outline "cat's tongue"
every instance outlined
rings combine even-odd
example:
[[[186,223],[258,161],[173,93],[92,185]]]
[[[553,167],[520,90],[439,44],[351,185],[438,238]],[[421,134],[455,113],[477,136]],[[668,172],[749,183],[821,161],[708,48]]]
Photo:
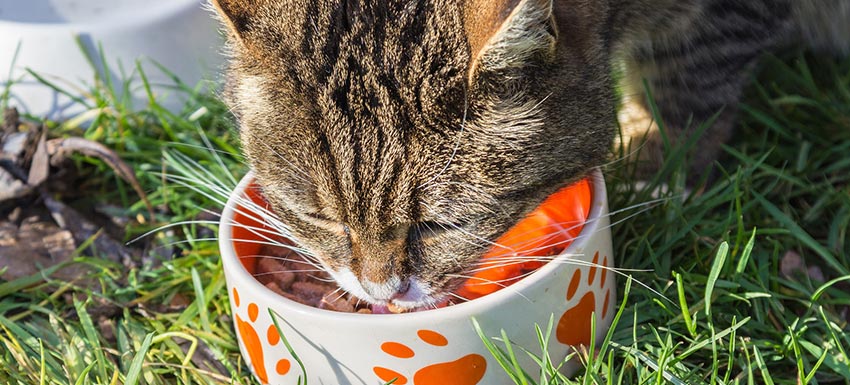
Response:
[[[392,303],[389,303],[385,305],[372,305],[371,308],[372,314],[398,314],[417,311],[423,309],[409,308],[401,307]]]
[[[371,307],[372,314],[392,314],[387,305],[379,305],[373,304]]]

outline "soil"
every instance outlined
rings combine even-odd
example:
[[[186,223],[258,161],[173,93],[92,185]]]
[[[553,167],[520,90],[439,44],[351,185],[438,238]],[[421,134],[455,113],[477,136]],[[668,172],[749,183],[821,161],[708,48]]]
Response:
[[[74,257],[81,255],[96,255],[127,265],[137,265],[147,246],[146,242],[139,242],[132,246],[125,246],[126,227],[132,220],[116,212],[124,212],[90,197],[92,193],[84,188],[100,181],[92,181],[91,175],[77,168],[68,157],[75,153],[102,160],[135,189],[141,191],[132,169],[115,152],[101,144],[76,137],[52,137],[45,126],[22,120],[15,108],[3,111],[3,119],[0,125],[0,267],[0,279],[8,281],[37,274],[47,275],[64,280],[79,282],[88,268],[82,265],[71,263]],[[91,245],[81,253],[78,248],[85,244]],[[150,216],[154,210],[148,204]]]

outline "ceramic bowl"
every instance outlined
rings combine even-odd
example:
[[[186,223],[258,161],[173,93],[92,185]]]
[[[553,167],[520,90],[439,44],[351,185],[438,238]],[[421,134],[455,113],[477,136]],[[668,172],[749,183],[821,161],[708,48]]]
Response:
[[[11,81],[11,105],[34,115],[60,119],[67,118],[85,109],[72,98],[85,98],[96,72],[104,79],[112,79],[118,94],[122,95],[122,80],[130,79],[130,97],[136,107],[147,105],[147,96],[136,68],[136,60],[140,62],[159,102],[174,110],[184,105],[180,93],[173,91],[174,85],[172,78],[153,63],[159,63],[191,87],[217,71],[222,61],[220,51],[222,44],[217,23],[212,17],[212,12],[204,9],[202,0],[0,0],[0,93]],[[57,92],[37,81],[27,69],[68,91],[69,95]],[[100,47],[107,66],[101,62]]]
[[[384,384],[395,379],[394,384],[435,385],[491,385],[511,382],[485,345],[474,326],[476,321],[485,337],[498,337],[503,330],[512,342],[522,368],[535,378],[541,369],[518,346],[540,356],[541,350],[534,324],[545,330],[552,319],[554,323],[547,349],[550,359],[560,362],[578,347],[604,337],[614,315],[615,286],[612,249],[605,185],[601,172],[595,171],[587,178],[591,192],[588,217],[580,233],[563,252],[531,274],[506,288],[467,302],[432,310],[399,314],[372,314],[342,313],[310,307],[284,298],[263,286],[252,275],[261,238],[243,226],[257,226],[244,202],[247,198],[262,205],[255,189],[246,193],[254,177],[246,175],[232,194],[222,214],[219,241],[234,323],[241,351],[257,379],[264,384],[297,384],[300,376],[314,384]],[[573,373],[580,365],[572,359],[561,367],[565,374]],[[306,369],[304,374],[284,342],[280,331]],[[595,317],[596,334],[591,336],[591,322]]]

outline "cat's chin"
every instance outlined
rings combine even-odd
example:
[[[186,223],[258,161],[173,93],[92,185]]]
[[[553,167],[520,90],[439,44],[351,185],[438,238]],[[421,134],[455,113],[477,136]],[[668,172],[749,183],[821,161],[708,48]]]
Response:
[[[382,309],[389,313],[399,311],[390,311],[388,309],[408,311],[416,311],[436,308],[445,301],[446,296],[442,294],[434,292],[427,284],[422,282],[415,278],[410,278],[410,284],[404,293],[395,295],[391,298],[387,298],[383,299],[372,296],[364,289],[363,285],[349,269],[345,268],[337,270],[329,270],[327,271],[342,289],[361,300],[371,304],[374,313],[383,313]]]
[[[371,303],[371,309],[373,314],[386,314],[414,312],[434,309],[445,306],[447,302],[446,296],[438,296],[436,297],[428,297],[413,301],[400,300],[396,299],[389,301],[384,301],[381,303]]]
[[[389,306],[401,311],[407,312],[434,309],[443,306],[447,300],[447,296],[437,293],[426,294],[422,293],[414,295],[409,295],[413,289],[412,289],[400,297],[391,300]],[[400,311],[392,311],[396,313]]]

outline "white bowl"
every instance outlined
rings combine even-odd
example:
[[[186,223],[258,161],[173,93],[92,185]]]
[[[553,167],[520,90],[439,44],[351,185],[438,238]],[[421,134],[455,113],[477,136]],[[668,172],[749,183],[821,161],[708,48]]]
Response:
[[[69,91],[76,97],[82,97],[93,82],[95,70],[86,58],[83,49],[93,58],[98,72],[103,76],[105,71],[100,62],[98,46],[102,46],[113,82],[120,90],[121,80],[133,74],[132,96],[135,107],[146,105],[147,99],[140,77],[136,73],[136,61],[141,60],[142,66],[162,104],[171,109],[178,109],[185,101],[170,89],[175,83],[152,62],[157,62],[179,77],[183,82],[193,87],[201,80],[216,73],[222,60],[219,50],[222,42],[218,32],[218,25],[199,0],[0,0],[0,92],[12,81],[12,105],[35,115],[59,119],[66,118],[85,109],[68,96],[60,94],[41,84],[27,72],[28,68]]]
[[[579,235],[561,255],[529,276],[502,290],[468,302],[433,310],[402,314],[372,314],[342,313],[310,307],[282,297],[259,283],[246,268],[255,258],[240,259],[237,252],[246,257],[255,257],[257,252],[240,225],[258,226],[244,219],[246,208],[237,202],[244,201],[246,189],[254,178],[251,174],[244,177],[229,199],[221,218],[219,234],[220,250],[240,348],[259,382],[274,384],[296,384],[301,371],[295,360],[281,341],[271,318],[274,313],[282,332],[306,367],[308,384],[382,384],[396,378],[395,385],[488,385],[510,383],[509,379],[487,349],[473,326],[473,319],[479,323],[485,336],[498,337],[503,329],[514,344],[521,367],[533,377],[541,370],[519,347],[540,355],[535,323],[545,330],[552,316],[556,324],[548,346],[549,357],[557,364],[573,351],[574,347],[602,338],[611,324],[616,293],[614,275],[607,269],[614,267],[605,186],[601,173],[596,170],[590,177],[592,189],[588,219]],[[573,373],[580,364],[573,360],[561,367],[564,373]],[[596,336],[591,336],[591,318],[596,322]],[[608,268],[597,268],[594,263]]]

